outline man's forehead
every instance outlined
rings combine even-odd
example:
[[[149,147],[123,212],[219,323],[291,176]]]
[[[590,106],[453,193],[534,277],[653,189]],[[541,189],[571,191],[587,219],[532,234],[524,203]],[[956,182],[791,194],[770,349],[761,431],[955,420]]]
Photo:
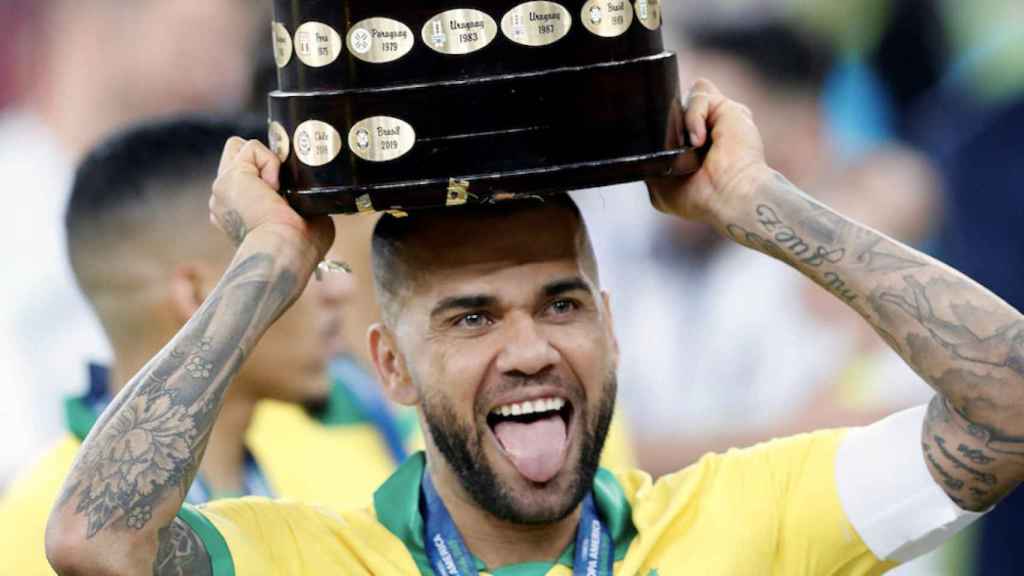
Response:
[[[406,261],[423,274],[443,273],[454,268],[498,268],[536,262],[575,261],[584,256],[587,249],[586,231],[579,217],[564,205],[545,204],[504,212],[497,208],[485,211],[455,211],[420,223],[416,234],[406,240],[405,250],[410,258]]]

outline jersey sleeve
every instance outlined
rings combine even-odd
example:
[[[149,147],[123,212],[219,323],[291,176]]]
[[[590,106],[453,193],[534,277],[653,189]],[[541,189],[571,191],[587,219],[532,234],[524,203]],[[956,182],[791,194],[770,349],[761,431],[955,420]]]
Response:
[[[893,415],[871,426],[851,430],[839,449],[836,459],[836,480],[838,493],[845,513],[861,538],[877,557],[890,561],[904,562],[934,549],[982,515],[960,509],[933,478],[926,465],[921,444],[921,434],[927,407],[919,406]]]
[[[415,572],[416,563],[402,543],[377,521],[375,513],[370,509],[338,513],[330,508],[289,501],[250,497],[236,500],[221,500],[197,507],[185,506],[178,515],[202,540],[210,557],[214,576],[281,576],[315,574],[371,575]]]
[[[633,517],[640,536],[633,548],[645,560],[637,565],[645,575],[651,569],[684,564],[699,574],[777,574],[789,576],[875,576],[896,565],[878,558],[859,536],[844,512],[837,488],[835,470],[836,456],[848,431],[828,430],[763,443],[750,448],[731,450],[723,455],[710,454],[689,468],[663,478],[651,487],[641,480],[630,484],[630,477],[625,478],[626,492],[636,492]]]
[[[762,461],[775,501],[777,543],[774,573],[801,575],[829,574],[851,576],[872,576],[884,573],[897,564],[875,554],[865,543],[853,526],[841,502],[836,479],[836,462],[839,449],[845,443],[849,430],[829,430],[770,442],[760,447]]]
[[[213,576],[234,576],[238,574],[251,574],[255,576],[269,575],[273,573],[272,558],[262,530],[262,524],[272,520],[268,518],[260,518],[257,510],[249,505],[239,502],[215,507],[206,506],[199,508],[185,503],[178,514],[178,518],[186,523],[203,543],[211,562]]]
[[[185,504],[178,515],[202,541],[210,558],[214,576],[267,576],[304,573],[302,569],[296,569],[312,562],[315,566],[321,559],[310,553],[329,546],[333,539],[329,527],[325,526],[323,512],[314,507],[285,501],[275,501],[262,498],[248,498],[222,500],[196,507]]]

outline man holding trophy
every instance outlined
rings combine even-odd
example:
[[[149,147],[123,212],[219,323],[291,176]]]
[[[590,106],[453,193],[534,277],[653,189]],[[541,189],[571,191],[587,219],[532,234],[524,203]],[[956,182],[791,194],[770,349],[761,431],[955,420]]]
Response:
[[[726,98],[708,81],[697,81],[670,123],[676,140],[707,149],[696,173],[647,179],[653,206],[666,213],[711,224],[725,237],[791,265],[858,312],[937,392],[932,402],[861,429],[823,431],[708,457],[655,483],[644,472],[599,470],[597,463],[615,404],[617,341],[585,225],[569,196],[557,193],[461,206],[402,211],[392,200],[373,236],[374,274],[384,319],[368,335],[378,375],[391,400],[417,408],[427,444],[425,453],[414,455],[377,491],[372,508],[339,514],[305,504],[253,499],[181,508],[228,385],[254,345],[302,291],[333,241],[332,222],[325,216],[300,216],[279,193],[303,187],[294,165],[282,172],[282,152],[236,138],[227,143],[210,203],[211,218],[238,246],[233,262],[212,294],[178,335],[118,395],[85,442],[46,529],[48,558],[61,574],[785,574],[877,574],[933,548],[1001,500],[1024,476],[1024,316],[960,273],[839,214],[802,193],[765,163],[762,140],[747,108]],[[448,189],[462,200],[477,182],[469,179]],[[376,196],[353,202],[361,210],[383,205]],[[114,489],[104,480],[114,473],[131,480]],[[186,368],[197,360],[211,369],[198,377]],[[691,156],[677,159],[678,172],[691,171]],[[609,1],[591,3],[622,11],[622,2]]]

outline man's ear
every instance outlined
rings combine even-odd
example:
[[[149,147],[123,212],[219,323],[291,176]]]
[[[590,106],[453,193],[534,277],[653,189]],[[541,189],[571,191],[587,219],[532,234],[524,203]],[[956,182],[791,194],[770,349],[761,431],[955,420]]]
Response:
[[[410,376],[404,360],[397,348],[395,336],[388,328],[378,322],[370,327],[368,334],[370,353],[380,382],[387,397],[392,401],[400,405],[413,406],[419,403],[419,394]]]
[[[171,276],[170,282],[169,297],[173,318],[182,326],[192,317],[202,304],[207,295],[205,275],[201,267],[193,263],[185,263],[177,266]]]
[[[620,352],[617,337],[615,333],[613,316],[610,301],[610,294],[606,291],[601,292],[604,309],[604,314],[606,318],[606,324],[607,334],[612,346],[614,366],[618,367]]]

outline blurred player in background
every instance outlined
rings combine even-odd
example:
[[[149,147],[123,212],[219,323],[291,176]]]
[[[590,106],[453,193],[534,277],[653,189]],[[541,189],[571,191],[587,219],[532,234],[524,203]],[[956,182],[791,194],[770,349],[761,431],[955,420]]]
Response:
[[[0,554],[13,574],[50,574],[42,544],[47,513],[59,491],[61,480],[98,417],[128,379],[180,329],[212,289],[230,261],[234,247],[206,218],[209,189],[225,138],[242,132],[256,138],[264,127],[194,118],[143,125],[115,136],[96,148],[77,171],[67,218],[69,250],[77,279],[95,310],[115,351],[111,366],[89,365],[90,383],[87,394],[64,401],[66,437],[14,483],[0,503]],[[368,502],[374,488],[387,478],[400,459],[392,454],[387,441],[342,381],[328,375],[328,363],[337,355],[344,302],[352,294],[350,277],[334,272],[313,283],[254,351],[224,401],[224,411],[208,437],[208,450],[195,481],[188,488],[186,501],[197,504],[222,497],[250,495],[293,498],[345,509]],[[135,413],[136,418],[172,416],[166,406]],[[172,432],[160,438],[171,452],[180,449],[182,440]],[[199,377],[210,367],[197,361],[189,369]],[[107,478],[113,490],[128,479],[113,475]],[[166,480],[166,470],[156,472],[152,481]],[[121,459],[146,457],[129,451]]]
[[[0,489],[14,471],[61,434],[61,413],[53,399],[69,393],[79,393],[87,388],[86,362],[108,360],[110,351],[100,326],[76,287],[66,257],[63,220],[74,165],[86,151],[111,131],[150,116],[181,111],[237,109],[249,93],[252,48],[257,38],[263,41],[268,4],[237,0],[150,0],[139,2],[104,0],[33,0],[31,27],[20,32],[27,48],[17,53],[28,59],[15,64],[20,73],[18,96],[0,116],[0,169],[7,192],[17,193],[16,216],[0,229],[0,244],[17,247],[6,254],[0,291],[0,380],[5,402],[0,403],[0,433],[15,441],[0,443]]]

